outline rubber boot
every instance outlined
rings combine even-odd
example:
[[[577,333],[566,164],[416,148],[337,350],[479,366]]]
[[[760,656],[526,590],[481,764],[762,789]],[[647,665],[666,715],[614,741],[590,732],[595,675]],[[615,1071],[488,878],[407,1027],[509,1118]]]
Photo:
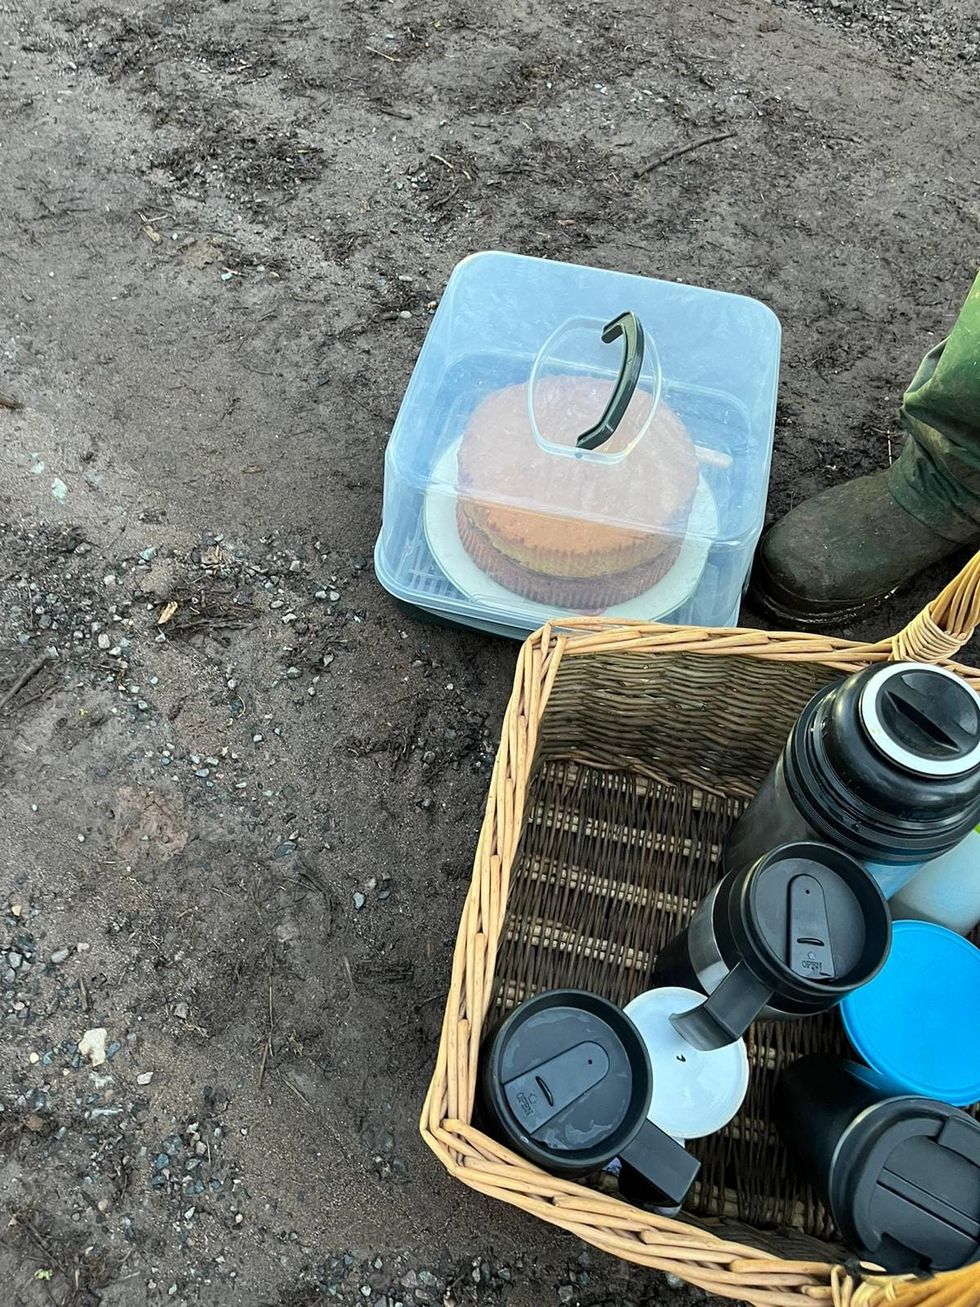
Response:
[[[961,544],[938,535],[900,507],[889,488],[887,470],[828,489],[799,505],[771,529],[762,542],[753,570],[750,599],[771,617],[792,628],[800,625],[818,627],[841,624],[873,611],[919,571],[961,548]]]
[[[751,597],[766,613],[787,626],[820,626],[845,623],[873,610],[920,571],[968,544],[980,544],[980,280],[978,276],[948,339],[927,353],[903,401],[900,421],[908,437],[899,459],[889,469],[826,490],[796,507],[769,531],[761,543],[752,578]]]

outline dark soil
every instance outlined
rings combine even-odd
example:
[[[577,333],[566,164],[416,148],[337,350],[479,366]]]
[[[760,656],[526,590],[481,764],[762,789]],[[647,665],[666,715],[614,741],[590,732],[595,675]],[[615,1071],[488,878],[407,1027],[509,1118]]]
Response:
[[[0,387],[23,405],[0,409],[0,695],[33,673],[0,710],[3,892],[0,896],[0,1296],[5,1304],[382,1304],[691,1304],[704,1296],[616,1263],[451,1181],[422,1147],[415,1125],[435,1049],[453,942],[515,653],[505,642],[411,625],[376,583],[369,562],[379,522],[384,444],[429,319],[454,263],[488,246],[677,278],[757,295],[778,312],[786,334],[771,506],[774,515],[822,486],[883,466],[900,446],[895,406],[919,356],[944,333],[975,271],[980,215],[976,102],[980,20],[966,1],[656,4],[473,0],[430,11],[402,0],[175,0],[168,4],[5,1],[0,8],[4,165],[0,180]],[[858,632],[880,634],[903,622],[946,575],[933,574]],[[734,134],[636,178],[636,170],[678,145],[727,130]],[[96,1069],[77,1050],[83,1033],[105,1027],[107,1061]]]

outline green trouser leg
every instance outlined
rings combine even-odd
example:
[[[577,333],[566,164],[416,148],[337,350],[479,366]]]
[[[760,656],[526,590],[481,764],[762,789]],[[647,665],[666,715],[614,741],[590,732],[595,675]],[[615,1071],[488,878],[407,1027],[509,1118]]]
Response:
[[[892,495],[902,508],[944,539],[965,544],[980,539],[980,277],[979,273],[948,338],[926,354],[904,398],[900,420],[909,438],[899,458],[888,471],[888,484]]]

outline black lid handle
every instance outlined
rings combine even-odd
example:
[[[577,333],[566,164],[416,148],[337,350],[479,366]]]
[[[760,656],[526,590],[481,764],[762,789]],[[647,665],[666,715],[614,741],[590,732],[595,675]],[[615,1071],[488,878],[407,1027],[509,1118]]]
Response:
[[[503,1087],[506,1099],[515,1117],[532,1137],[558,1114],[601,1081],[609,1071],[609,1058],[604,1048],[592,1040],[583,1042],[544,1061],[505,1083]]]
[[[683,1145],[647,1119],[637,1134],[621,1153],[622,1161],[636,1171],[642,1179],[643,1203],[657,1207],[679,1209],[700,1169],[700,1162],[685,1149]]]
[[[970,712],[970,722],[965,725],[959,720],[955,705],[951,701],[945,715],[937,711],[936,686],[931,697],[922,693],[916,686],[917,673],[904,676],[898,676],[882,691],[880,712],[893,731],[897,726],[902,728],[902,734],[915,739],[922,738],[926,748],[930,748],[940,757],[949,754],[960,756],[967,754],[977,744],[976,711]],[[966,697],[957,691],[955,697],[962,700]]]
[[[624,339],[624,355],[618,379],[606,408],[598,422],[577,437],[576,444],[577,449],[594,450],[607,441],[615,432],[631,401],[640,377],[645,349],[645,337],[641,323],[633,312],[626,311],[610,322],[602,330],[602,341],[608,345],[622,335]]]
[[[744,961],[740,961],[725,977],[705,1002],[687,1012],[671,1015],[670,1020],[675,1030],[694,1047],[706,1051],[724,1047],[737,1041],[757,1017],[772,996],[773,990],[757,978]]]
[[[791,880],[788,887],[788,961],[790,968],[796,975],[815,980],[834,980],[836,976],[830,933],[829,917],[823,888],[818,878],[809,874],[799,874]]]

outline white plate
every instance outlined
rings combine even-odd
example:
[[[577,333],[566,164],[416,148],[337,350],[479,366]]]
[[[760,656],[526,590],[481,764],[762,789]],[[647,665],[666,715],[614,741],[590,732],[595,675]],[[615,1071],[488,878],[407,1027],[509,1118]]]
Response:
[[[457,481],[457,441],[444,452],[433,469],[432,482],[426,494],[424,510],[424,529],[430,551],[450,582],[468,598],[495,611],[503,608],[513,624],[533,630],[556,615],[555,610],[519,595],[496,582],[479,568],[464,548],[459,535],[456,516],[456,495],[445,488]],[[690,598],[701,579],[712,539],[717,533],[717,507],[705,478],[700,476],[687,525],[687,533],[673,566],[654,586],[626,602],[604,609],[602,616],[657,620],[671,614]]]

